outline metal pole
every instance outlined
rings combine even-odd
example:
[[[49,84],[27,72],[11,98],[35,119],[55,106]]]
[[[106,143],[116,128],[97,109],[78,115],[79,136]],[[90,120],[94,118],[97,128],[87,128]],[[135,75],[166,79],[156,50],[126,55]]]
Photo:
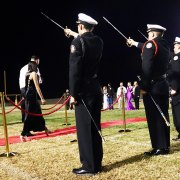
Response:
[[[65,104],[65,124],[67,125],[68,124],[67,115],[67,104]]]
[[[6,95],[6,71],[4,71],[4,87],[5,97]]]
[[[4,132],[5,138],[6,152],[6,153],[1,154],[0,157],[6,157],[4,156],[8,157],[13,156],[16,154],[14,153],[10,153],[9,149],[8,134],[7,125],[5,112],[4,93],[2,92],[0,92],[1,100],[1,106],[2,110],[3,122]]]
[[[69,122],[68,124],[67,111],[67,105],[68,101],[65,105],[65,123],[62,125],[66,125],[66,126],[71,124]],[[66,93],[64,93],[64,94],[64,98],[66,101],[67,97]]]
[[[122,88],[122,109],[123,121],[124,131],[126,131],[126,124],[125,111],[125,100],[123,90]]]
[[[126,129],[126,123],[125,110],[125,97],[124,92],[122,87],[122,108],[123,122],[124,130],[119,130],[119,132],[130,132],[131,130]]]
[[[17,95],[15,95],[15,104],[17,105],[18,104]]]

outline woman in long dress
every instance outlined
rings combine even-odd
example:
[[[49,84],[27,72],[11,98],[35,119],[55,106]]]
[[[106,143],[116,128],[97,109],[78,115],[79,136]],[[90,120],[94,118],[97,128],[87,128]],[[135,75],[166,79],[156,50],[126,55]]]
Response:
[[[37,70],[37,64],[34,62],[30,62],[28,65],[28,72],[26,76],[26,91],[25,106],[25,110],[28,112],[36,114],[42,114],[41,108],[39,103],[38,100],[38,94],[39,96],[42,104],[45,104],[46,102],[41,91],[39,84]],[[45,120],[44,120],[43,116],[36,116],[30,115],[27,113],[25,113],[24,125],[23,128],[20,138],[21,141],[23,142],[28,140],[27,135],[26,137],[27,132],[32,131],[36,132],[39,131],[45,131],[45,132],[47,136],[50,131],[47,128],[45,124]]]
[[[104,86],[103,89],[103,109],[107,109],[109,105],[108,102],[108,98],[107,94],[108,96],[107,90],[107,86]]]
[[[127,86],[127,90],[126,99],[127,101],[126,110],[134,110],[135,109],[131,101],[132,100],[132,96],[133,88],[130,81],[129,83],[128,81]]]

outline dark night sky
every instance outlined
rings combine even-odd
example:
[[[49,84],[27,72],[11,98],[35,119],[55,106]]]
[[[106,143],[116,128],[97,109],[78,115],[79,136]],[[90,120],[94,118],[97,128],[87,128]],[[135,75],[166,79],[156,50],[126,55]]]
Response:
[[[166,2],[161,0],[152,1],[142,0],[136,0],[132,1],[128,0],[101,0],[91,1],[83,0],[65,1],[61,0],[57,1],[41,1],[35,0],[27,1],[22,1],[1,3],[1,45],[0,82],[0,91],[4,91],[4,70],[6,73],[6,81],[7,93],[20,93],[18,82],[19,72],[20,68],[28,62],[31,56],[35,54],[40,57],[41,62],[39,67],[44,80],[42,90],[45,98],[51,98],[60,97],[68,86],[68,65],[69,49],[72,38],[66,38],[63,31],[57,26],[40,14],[41,10],[55,21],[64,27],[67,26],[73,30],[76,30],[75,22],[77,18],[78,13],[82,12],[91,16],[99,22],[99,25],[95,28],[94,32],[103,38],[104,44],[104,50],[99,73],[100,83],[104,85],[110,82],[115,89],[118,87],[120,81],[124,82],[137,80],[136,76],[140,73],[141,66],[140,55],[140,51],[134,47],[128,48],[125,43],[125,39],[106,22],[102,17],[104,16],[126,36],[138,41],[145,42],[144,38],[138,31],[138,29],[146,35],[146,24],[159,24],[167,28],[167,32],[165,33],[165,37],[169,42],[173,51],[173,42],[175,37],[180,35],[180,0]]]

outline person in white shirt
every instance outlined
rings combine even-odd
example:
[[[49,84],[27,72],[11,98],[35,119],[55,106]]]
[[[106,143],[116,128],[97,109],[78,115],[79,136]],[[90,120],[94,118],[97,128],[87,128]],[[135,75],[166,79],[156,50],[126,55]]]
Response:
[[[25,87],[25,83],[26,75],[28,71],[28,64],[27,64],[20,69],[19,80],[19,85],[21,93],[21,97],[24,98],[25,98],[25,94],[26,90]],[[32,55],[34,56],[32,56],[30,61],[32,61],[36,62],[37,65],[39,65],[40,61],[39,57]],[[41,75],[39,70],[39,68],[37,73],[39,76],[39,82],[41,85],[42,81]],[[21,112],[22,116],[22,122],[24,122],[25,114],[22,110]],[[21,106],[22,109],[25,109],[25,101],[22,101]],[[32,135],[30,132],[26,135],[28,136],[32,136]]]
[[[105,109],[109,107],[108,100],[107,86],[103,86],[103,109]]]
[[[122,102],[123,96],[124,94],[124,99],[125,101],[125,96],[127,92],[126,88],[123,86],[123,82],[120,82],[120,86],[118,87],[116,95],[118,99],[119,97],[118,104],[118,108],[121,109],[122,109]]]

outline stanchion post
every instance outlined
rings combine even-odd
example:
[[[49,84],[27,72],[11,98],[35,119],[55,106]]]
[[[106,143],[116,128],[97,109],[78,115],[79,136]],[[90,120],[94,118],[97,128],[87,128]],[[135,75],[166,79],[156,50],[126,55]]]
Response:
[[[4,71],[4,91],[6,97],[6,71]]]
[[[6,71],[4,71],[4,91],[6,97]]]
[[[68,123],[67,110],[67,105],[68,101],[65,105],[65,123],[62,125],[66,125],[66,126],[71,124],[69,123]],[[66,101],[67,97],[66,93],[64,93],[64,94],[64,98]]]
[[[130,130],[127,130],[126,127],[126,122],[125,109],[125,97],[124,99],[125,96],[123,91],[123,87],[122,90],[122,109],[123,121],[123,125],[124,129],[123,130],[119,130],[119,132],[130,132]]]
[[[126,123],[125,110],[125,100],[123,90],[122,93],[122,109],[123,121],[124,131],[126,131]]]
[[[65,104],[65,124],[67,125],[68,124],[67,113],[67,104]]]
[[[8,134],[7,125],[5,112],[4,93],[2,92],[0,92],[1,102],[2,113],[3,119],[3,123],[4,131],[5,139],[6,149],[6,153],[1,154],[0,157],[6,157],[4,156],[8,157],[16,155],[16,153],[14,152],[10,152],[9,149]]]
[[[15,104],[17,105],[18,104],[17,95],[15,95]]]

